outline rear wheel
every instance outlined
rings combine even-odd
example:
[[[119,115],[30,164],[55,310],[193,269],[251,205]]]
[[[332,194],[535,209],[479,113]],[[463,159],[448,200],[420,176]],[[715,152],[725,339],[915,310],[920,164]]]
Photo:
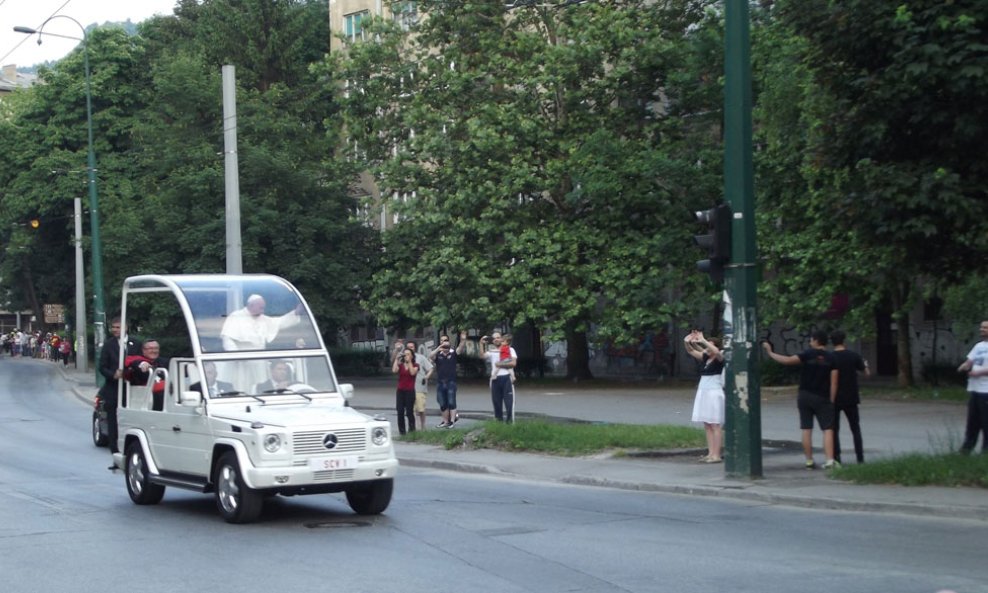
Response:
[[[99,412],[94,410],[92,417],[92,436],[95,447],[105,447],[108,443],[108,437],[101,429],[101,425],[102,423]]]
[[[139,505],[149,505],[159,503],[165,494],[165,486],[152,482],[142,447],[139,442],[135,441],[126,448],[125,465],[125,473],[127,489],[132,501]]]
[[[354,512],[360,515],[374,515],[382,513],[389,505],[393,490],[393,479],[383,479],[358,484],[346,489],[346,496],[348,503]]]
[[[235,452],[227,452],[222,455],[217,465],[214,478],[216,506],[220,514],[229,523],[246,523],[254,521],[260,515],[263,505],[263,497],[261,493],[248,487],[244,482]]]

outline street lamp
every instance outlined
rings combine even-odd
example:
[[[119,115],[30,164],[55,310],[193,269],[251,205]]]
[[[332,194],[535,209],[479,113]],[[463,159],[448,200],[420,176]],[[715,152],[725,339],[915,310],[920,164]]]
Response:
[[[41,35],[46,35],[83,41],[87,127],[87,167],[90,210],[93,287],[94,291],[94,338],[97,358],[104,339],[105,311],[101,246],[96,169],[93,135],[91,82],[88,45],[88,34],[79,21],[66,15],[53,15],[47,19],[36,29],[20,26],[13,27],[15,32],[38,35],[38,45],[42,43]],[[56,18],[68,19],[77,25],[82,32],[82,39],[64,35],[43,32],[45,25]]]

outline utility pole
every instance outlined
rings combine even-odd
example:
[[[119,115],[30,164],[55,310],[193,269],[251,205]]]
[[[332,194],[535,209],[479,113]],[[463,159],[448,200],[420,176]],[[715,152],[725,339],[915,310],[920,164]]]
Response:
[[[761,425],[760,420],[760,379],[758,370],[757,313],[756,290],[757,281],[752,152],[750,33],[750,20],[747,0],[725,0],[725,91],[724,124],[725,128],[724,183],[725,198],[732,210],[731,258],[725,274],[725,287],[731,310],[730,344],[726,377],[725,470],[730,475],[762,477]]]
[[[225,186],[226,236],[226,274],[243,274],[240,205],[239,174],[237,152],[237,126],[235,70],[234,65],[223,65],[221,69],[222,79],[223,126],[224,134]]]

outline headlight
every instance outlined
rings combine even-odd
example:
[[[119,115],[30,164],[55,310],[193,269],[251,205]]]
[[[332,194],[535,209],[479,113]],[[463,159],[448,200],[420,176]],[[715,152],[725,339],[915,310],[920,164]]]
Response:
[[[275,453],[281,448],[282,444],[282,440],[279,434],[268,434],[264,436],[263,444],[264,448],[267,452],[271,453]]]
[[[372,431],[372,441],[375,445],[380,446],[386,444],[388,441],[388,431],[383,427],[375,427]]]

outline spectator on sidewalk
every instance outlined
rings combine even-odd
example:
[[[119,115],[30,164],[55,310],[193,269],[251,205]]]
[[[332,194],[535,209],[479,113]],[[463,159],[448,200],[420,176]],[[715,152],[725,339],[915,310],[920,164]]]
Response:
[[[441,414],[441,421],[437,428],[451,428],[458,422],[458,417],[456,400],[457,386],[456,380],[458,356],[464,353],[466,343],[466,331],[459,332],[459,343],[454,351],[447,334],[440,335],[439,346],[430,353],[430,358],[434,361],[437,377],[437,401]]]
[[[972,349],[967,356],[966,360],[958,367],[958,372],[966,373],[968,378],[967,385],[969,396],[965,434],[965,438],[960,450],[962,454],[968,455],[975,449],[979,434],[982,433],[982,454],[988,452],[988,320],[980,322],[979,331],[981,340]]]
[[[418,352],[415,340],[405,340],[405,347],[413,352],[415,356],[416,365],[421,369],[416,375],[414,410],[419,419],[419,425],[423,430],[426,426],[426,410],[428,395],[428,380],[432,375],[434,368],[433,363],[424,355]]]
[[[836,367],[838,371],[838,383],[835,401],[834,446],[834,457],[838,463],[842,462],[839,436],[841,411],[846,416],[853,440],[857,463],[864,463],[863,444],[860,426],[859,406],[860,400],[858,377],[858,373],[862,372],[866,378],[871,374],[867,363],[859,353],[847,349],[844,343],[846,336],[842,330],[836,330],[830,333],[830,340],[833,345],[833,354]]]
[[[801,365],[800,380],[797,401],[806,469],[813,469],[817,467],[813,457],[812,444],[813,419],[816,419],[823,434],[825,461],[824,468],[829,469],[839,465],[834,458],[834,446],[833,431],[835,412],[833,403],[836,396],[838,374],[832,353],[825,349],[828,339],[827,332],[818,329],[811,334],[810,347],[797,355],[781,355],[774,352],[769,342],[763,342],[763,346],[767,354],[775,361],[787,365]]]
[[[709,452],[699,460],[705,463],[720,463],[722,459],[722,427],[725,415],[725,397],[723,375],[725,365],[718,338],[705,338],[700,330],[693,330],[684,339],[686,350],[700,365],[700,379],[695,398],[691,421],[703,423]]]
[[[482,355],[491,364],[492,372],[490,381],[492,402],[495,420],[511,423],[514,419],[514,390],[511,378],[512,374],[511,370],[517,365],[517,354],[514,349],[509,347],[508,351],[510,358],[502,361],[500,349],[502,342],[502,333],[494,331],[490,337],[484,335],[479,342]],[[489,350],[487,346],[489,342],[493,344],[494,348]]]
[[[400,435],[406,435],[406,418],[407,420],[407,431],[415,432],[415,422],[414,405],[416,396],[415,391],[416,387],[415,378],[420,369],[415,360],[415,352],[406,348],[397,352],[393,361],[392,372],[398,374],[398,382],[396,392],[396,406],[398,430]]]

